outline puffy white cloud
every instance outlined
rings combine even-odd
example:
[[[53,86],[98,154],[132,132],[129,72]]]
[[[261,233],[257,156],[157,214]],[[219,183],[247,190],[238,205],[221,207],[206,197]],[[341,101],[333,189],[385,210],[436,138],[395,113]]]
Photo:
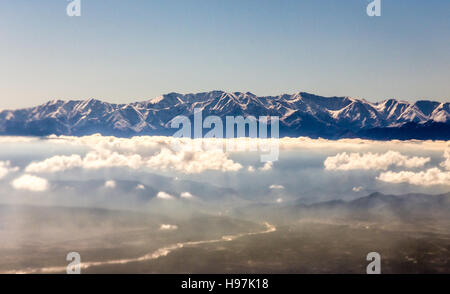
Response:
[[[138,184],[136,187],[137,190],[145,190],[145,186],[142,184]]]
[[[181,199],[182,198],[189,199],[193,198],[193,195],[189,192],[184,192],[180,194]]]
[[[57,137],[57,140],[66,140],[70,143],[78,144],[87,146],[92,149],[83,157],[75,154],[70,156],[55,156],[39,162],[33,162],[27,166],[26,170],[30,173],[46,173],[58,172],[79,167],[86,169],[94,169],[118,167],[125,167],[133,169],[147,168],[158,170],[176,171],[188,174],[200,173],[209,170],[213,170],[225,172],[239,171],[243,166],[229,158],[227,153],[220,149],[203,150],[194,148],[189,144],[185,143],[187,139],[183,139],[168,137],[136,137],[128,139],[94,135],[80,138],[68,137]]]
[[[10,173],[13,172],[18,171],[18,167],[12,167],[10,161],[0,161],[0,179],[4,178],[6,176]]]
[[[403,171],[397,172],[389,171],[381,173],[377,178],[379,180],[384,182],[395,183],[408,183],[413,185],[424,186],[443,185],[450,186],[450,148],[448,147],[444,150],[444,155],[445,160],[440,165],[446,170],[442,170],[437,167],[430,168],[424,171],[417,172],[409,171]]]
[[[414,185],[423,186],[442,185],[446,185],[450,186],[450,172],[446,171],[443,171],[438,168],[434,167],[427,170],[418,172],[406,171],[395,172],[389,171],[381,173],[377,178],[379,180],[384,182],[395,183],[408,183]]]
[[[272,169],[273,167],[273,162],[269,161],[270,162],[266,162],[263,167],[260,168],[261,171],[268,171]]]
[[[169,199],[174,199],[174,196],[171,195],[165,192],[161,192],[163,191],[159,192],[158,192],[156,197],[160,199],[171,200]]]
[[[174,170],[188,174],[199,173],[209,170],[214,170],[226,172],[233,171],[237,171],[241,169],[242,165],[233,161],[234,160],[229,159],[227,154],[220,150],[196,151],[185,151],[185,150],[176,152],[168,148],[164,148],[157,154],[149,158],[146,163],[147,167],[155,169]]]
[[[359,192],[363,190],[364,188],[361,186],[357,186],[359,187],[353,187],[352,190],[354,192]]]
[[[273,189],[284,189],[285,187],[281,185],[272,185],[268,188]]]
[[[282,203],[283,201],[283,199],[281,198],[279,198],[277,199],[276,200],[277,203]]]
[[[116,186],[116,182],[113,180],[107,180],[109,181],[105,181],[104,187],[107,188],[109,188],[114,189]]]
[[[163,224],[160,226],[160,230],[165,231],[170,231],[177,230],[178,228],[178,226],[174,225],[167,224]]]
[[[47,173],[58,172],[74,168],[83,166],[83,161],[80,155],[75,154],[70,156],[55,156],[39,162],[33,162],[26,167],[25,171],[29,173]]]
[[[445,161],[441,163],[441,166],[445,168],[446,170],[450,170],[450,147],[447,147],[445,151],[444,150],[444,155]]]
[[[377,153],[351,153],[349,154],[345,152],[333,156],[327,157],[324,163],[325,169],[330,170],[354,170],[358,169],[365,170],[385,170],[391,166],[400,166],[410,168],[423,166],[430,161],[430,157],[416,157],[418,156],[410,157],[406,156],[396,151],[390,151],[381,154]]]
[[[243,169],[242,165],[230,158],[230,154],[251,149],[251,146],[267,144],[271,139],[244,138],[226,139],[197,139],[150,136],[145,136],[129,138],[120,138],[96,135],[82,137],[56,136],[47,137],[51,142],[57,144],[68,144],[78,146],[88,147],[89,151],[84,155],[58,156],[39,162],[33,162],[27,168],[27,173],[56,172],[78,167],[86,169],[93,169],[117,167],[125,167],[133,169],[151,169],[159,171],[174,171],[187,174],[201,173],[205,171],[211,171],[233,172]],[[327,151],[331,150],[351,152],[363,152],[383,149],[386,150],[387,146],[400,150],[417,150],[444,151],[448,143],[444,141],[395,141],[384,142],[356,139],[329,140],[301,137],[299,138],[283,138],[278,141],[278,145],[281,150],[288,150],[307,149]],[[372,161],[366,153],[358,156],[346,153],[338,160],[345,160],[345,156],[349,157],[349,163],[343,163],[332,157],[328,158],[329,169],[341,169],[350,169],[354,167],[352,159]],[[406,158],[400,166],[421,166],[426,162],[427,158]],[[390,160],[386,157],[393,156],[395,162],[402,162],[404,155],[399,154],[377,154],[386,160]],[[258,170],[267,171],[273,167],[273,163],[267,163]],[[230,142],[242,148],[228,150],[226,147]],[[252,166],[247,168],[248,172],[252,172],[256,169]],[[360,164],[366,169],[368,169],[367,164]],[[216,148],[205,148],[205,146],[215,146]],[[386,169],[383,163],[381,169]]]
[[[48,180],[46,179],[31,175],[27,174],[25,174],[17,178],[11,182],[12,186],[16,189],[21,190],[26,190],[36,192],[42,192],[47,190],[49,186]]]
[[[138,154],[120,154],[116,152],[109,150],[100,150],[89,152],[83,159],[82,167],[86,169],[95,169],[117,167],[126,167],[134,169],[140,168],[142,165],[142,157]]]

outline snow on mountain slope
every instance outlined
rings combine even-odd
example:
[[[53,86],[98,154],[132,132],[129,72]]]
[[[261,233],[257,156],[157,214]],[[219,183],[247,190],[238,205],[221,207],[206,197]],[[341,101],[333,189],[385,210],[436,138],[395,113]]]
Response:
[[[176,131],[170,128],[170,121],[179,114],[192,117],[195,108],[203,109],[203,116],[216,115],[224,118],[228,116],[280,116],[280,135],[285,136],[302,136],[333,138],[350,137],[362,137],[361,132],[369,134],[368,130],[400,129],[406,126],[416,125],[415,129],[425,126],[445,130],[441,139],[447,139],[450,121],[450,104],[431,101],[419,101],[412,103],[391,99],[376,103],[349,97],[324,97],[303,92],[287,95],[259,97],[251,93],[213,91],[204,93],[190,94],[171,93],[146,101],[124,104],[113,104],[93,99],[78,101],[53,100],[39,106],[25,109],[0,111],[0,135],[38,135],[60,134],[80,136],[95,133],[127,137],[137,135],[171,135]],[[382,138],[382,131],[378,131],[377,136]]]

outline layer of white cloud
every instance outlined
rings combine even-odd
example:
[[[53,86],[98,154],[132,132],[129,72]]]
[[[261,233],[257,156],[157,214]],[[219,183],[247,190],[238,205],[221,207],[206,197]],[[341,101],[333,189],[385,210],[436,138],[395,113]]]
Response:
[[[142,184],[138,184],[136,187],[137,190],[145,190],[145,186]]]
[[[178,228],[178,226],[174,225],[167,224],[163,224],[160,226],[160,230],[165,231],[170,231],[177,230]]]
[[[450,171],[443,171],[440,169],[435,167],[426,170],[418,172],[406,171],[395,172],[389,171],[381,173],[377,178],[379,180],[384,182],[393,183],[408,183],[413,185],[424,186],[441,185],[445,185],[450,186]]]
[[[340,149],[348,152],[348,150],[360,151],[366,149],[375,149],[384,148],[388,145],[397,148],[408,150],[444,151],[448,144],[448,141],[416,140],[410,140],[402,141],[398,140],[384,141],[376,141],[361,139],[341,139],[337,140],[317,139],[313,139],[306,137],[290,138],[286,137],[278,140],[279,146],[281,150],[311,149],[322,149],[326,150],[335,149]],[[99,134],[82,137],[60,136],[52,135],[48,137],[53,143],[70,144],[81,146],[89,146],[94,149],[96,148],[113,150],[120,153],[127,152],[131,152],[138,153],[147,152],[152,149],[158,149],[162,146],[172,146],[176,142],[183,142],[182,145],[191,146],[198,141],[185,138],[178,138],[158,136],[145,136],[129,138],[118,138],[98,135]],[[233,141],[234,146],[244,146],[244,150],[248,150],[247,146],[261,145],[265,145],[269,144],[270,139],[246,138],[224,139],[209,138],[201,140],[208,145],[224,145],[228,142]],[[0,137],[0,143],[7,142],[12,142],[37,141],[37,139],[26,137]]]
[[[0,179],[1,179],[7,176],[9,173],[18,171],[19,168],[17,167],[12,167],[10,161],[0,161]]]
[[[243,169],[242,165],[230,158],[230,154],[255,145],[261,146],[269,142],[264,139],[239,138],[235,139],[196,139],[146,136],[129,138],[120,138],[96,135],[82,137],[56,136],[47,137],[53,143],[69,144],[79,146],[88,147],[88,151],[85,155],[57,156],[38,162],[33,162],[26,168],[26,172],[35,174],[59,172],[75,168],[92,169],[123,167],[134,169],[148,169],[159,171],[178,172],[188,174],[194,174],[209,171],[234,172]],[[366,152],[381,148],[385,150],[389,146],[396,150],[415,150],[444,151],[448,144],[444,141],[395,141],[384,142],[356,139],[329,140],[302,137],[298,138],[283,138],[279,140],[279,148],[283,150],[306,149],[329,151],[330,150],[351,152],[355,151],[364,153],[340,153],[326,159],[325,164],[327,169],[349,170],[354,169],[374,169],[385,170],[391,165],[408,167],[419,167],[428,162],[429,158],[419,157],[408,157],[396,151],[390,151],[383,154]],[[230,142],[243,148],[227,151],[223,148]],[[270,171],[273,167],[273,163],[269,162],[259,169],[261,171]],[[205,146],[219,146],[219,149],[201,149]],[[255,172],[254,166],[249,166],[246,171]],[[450,170],[450,159],[444,163]],[[20,140],[19,136],[8,140]]]
[[[161,192],[163,191],[159,192],[158,192],[156,197],[160,199],[171,200],[169,199],[174,199],[174,196],[171,195],[165,192]]]
[[[281,185],[272,185],[268,188],[273,189],[284,189],[285,187]]]
[[[26,190],[36,192],[42,192],[47,190],[49,186],[48,180],[47,179],[35,176],[33,175],[25,174],[17,178],[11,182],[12,185],[15,189],[20,190]]]
[[[407,150],[417,150],[440,151],[445,149],[447,142],[445,141],[436,141],[428,140],[424,141],[420,140],[410,140],[402,141],[398,140],[384,141],[377,141],[361,139],[343,139],[337,140],[317,139],[313,139],[306,137],[299,137],[297,138],[284,138],[280,139],[280,148],[283,150],[310,149],[315,149],[313,150],[322,149],[326,150],[333,149],[340,149],[343,151],[362,151],[366,149],[377,149],[386,148],[386,146]]]
[[[40,139],[36,137],[29,137],[11,136],[0,136],[0,144],[9,143],[25,143],[34,142],[38,142]]]
[[[431,160],[429,157],[408,157],[396,151],[389,151],[385,153],[355,153],[349,153],[344,152],[333,156],[327,157],[324,163],[325,169],[330,170],[385,170],[392,166],[396,166],[410,168],[421,167]]]
[[[116,182],[113,180],[109,180],[105,182],[104,186],[105,188],[109,188],[114,189],[116,186]]]
[[[182,198],[189,199],[193,198],[193,195],[189,192],[184,192],[180,194],[181,199]]]

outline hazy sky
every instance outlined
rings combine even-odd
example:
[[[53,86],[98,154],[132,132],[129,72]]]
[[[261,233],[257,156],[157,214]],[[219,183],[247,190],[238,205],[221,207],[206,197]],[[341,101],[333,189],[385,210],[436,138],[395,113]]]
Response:
[[[217,89],[231,91],[250,91],[258,95],[271,95],[304,91],[325,95],[342,95],[359,97],[374,101],[392,97],[412,101],[423,98],[450,102],[450,0],[382,0],[382,16],[371,18],[365,13],[368,0],[142,0],[82,0],[82,16],[70,18],[66,14],[67,0],[0,0],[0,108],[15,108],[35,105],[51,99],[78,99],[95,98],[112,102],[128,102],[149,99],[171,91],[186,93]]]

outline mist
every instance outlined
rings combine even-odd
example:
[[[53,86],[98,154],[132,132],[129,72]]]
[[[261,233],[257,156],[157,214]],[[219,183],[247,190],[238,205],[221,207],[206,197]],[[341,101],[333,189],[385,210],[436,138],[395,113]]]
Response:
[[[0,229],[2,261],[0,267],[1,272],[65,272],[67,252],[79,252],[87,264],[83,271],[90,273],[121,272],[128,273],[291,272],[359,272],[364,270],[364,256],[360,256],[373,243],[376,250],[388,252],[391,263],[390,272],[448,272],[448,263],[443,255],[449,244],[450,221],[448,216],[450,176],[448,143],[441,141],[401,141],[381,142],[356,139],[331,141],[322,139],[288,138],[280,139],[278,161],[261,162],[261,151],[237,150],[203,150],[189,149],[191,141],[182,142],[181,149],[173,148],[175,138],[161,137],[138,137],[127,139],[94,135],[85,137],[4,137],[0,139]],[[424,250],[435,257],[429,259],[419,258]],[[325,256],[331,260],[328,266],[320,267]],[[342,256],[349,256],[348,264],[342,266]],[[251,144],[246,140],[234,139],[237,144]],[[328,246],[314,246],[319,240]],[[208,263],[211,259],[220,261],[216,264]],[[410,251],[407,259],[401,252]],[[344,246],[353,248],[349,254]],[[414,267],[405,266],[410,261]],[[267,232],[268,225],[274,231]],[[283,261],[281,266],[275,257]]]

